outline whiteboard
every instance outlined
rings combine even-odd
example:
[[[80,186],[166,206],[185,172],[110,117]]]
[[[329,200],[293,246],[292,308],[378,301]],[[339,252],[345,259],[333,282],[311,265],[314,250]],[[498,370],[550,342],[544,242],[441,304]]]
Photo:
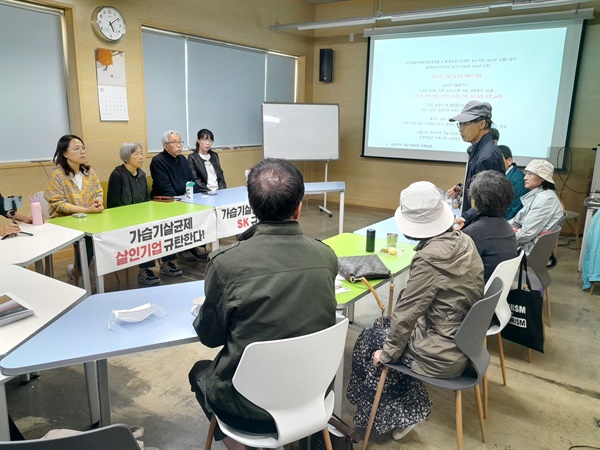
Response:
[[[263,146],[265,158],[279,158],[291,160],[339,160],[339,104],[309,104],[287,103],[263,103],[262,108],[263,130]]]

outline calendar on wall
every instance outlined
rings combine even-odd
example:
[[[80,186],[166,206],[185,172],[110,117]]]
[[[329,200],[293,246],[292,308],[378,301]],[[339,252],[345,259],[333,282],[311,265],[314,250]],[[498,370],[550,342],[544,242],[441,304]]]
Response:
[[[98,93],[100,117],[101,121],[129,121],[128,111],[126,81],[125,58],[124,52],[120,51],[101,48],[96,48],[95,51],[97,75]]]

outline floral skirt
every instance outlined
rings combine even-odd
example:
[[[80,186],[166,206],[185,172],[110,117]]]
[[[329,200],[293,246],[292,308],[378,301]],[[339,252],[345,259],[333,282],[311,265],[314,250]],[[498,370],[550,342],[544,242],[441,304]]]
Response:
[[[381,434],[418,423],[428,417],[431,411],[431,401],[422,381],[389,369],[386,379],[372,429]],[[382,366],[373,366],[373,352],[377,349],[382,349],[385,337],[389,330],[390,318],[376,319],[373,327],[364,329],[359,335],[354,348],[352,358],[352,370],[347,393],[347,397],[351,404],[356,405],[356,412],[354,416],[354,422],[357,427],[366,428],[368,424],[375,395],[382,371]],[[412,360],[403,356],[399,362],[411,368]]]

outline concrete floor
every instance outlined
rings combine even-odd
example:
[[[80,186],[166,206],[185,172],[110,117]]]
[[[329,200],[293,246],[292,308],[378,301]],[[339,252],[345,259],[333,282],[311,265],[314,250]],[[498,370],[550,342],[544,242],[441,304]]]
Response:
[[[504,340],[508,385],[502,386],[495,339],[490,340],[489,396],[490,414],[486,422],[487,443],[481,443],[473,393],[465,392],[463,398],[464,448],[472,449],[568,449],[573,446],[600,447],[600,345],[598,337],[600,310],[600,290],[592,296],[581,290],[581,283],[577,278],[578,253],[573,242],[563,238],[558,253],[559,265],[551,272],[552,328],[547,328],[545,354],[534,353],[531,363],[526,362],[527,350]],[[145,445],[165,450],[203,449],[208,424],[189,389],[187,373],[195,361],[212,357],[217,352],[198,343],[111,359],[109,365],[113,422],[146,427]],[[36,438],[55,428],[87,429],[89,425],[83,370],[80,365],[42,372],[40,378],[23,385],[16,378],[7,384],[9,411],[27,439]],[[369,448],[453,449],[456,441],[453,393],[430,388],[434,408],[429,419],[419,425],[400,442],[393,441],[390,435],[372,435]],[[305,202],[300,222],[306,235],[323,239],[337,234],[337,208],[333,203],[334,218],[318,212],[318,199]],[[349,375],[352,347],[360,330],[371,325],[379,313],[374,300],[368,296],[357,303],[355,321],[349,328],[346,349],[345,382]],[[349,232],[391,216],[391,211],[346,207],[345,230]],[[130,269],[128,278],[124,272],[106,277],[107,290],[138,288],[134,269]],[[162,284],[201,279],[205,264],[181,262],[184,277],[164,280]],[[64,269],[70,260],[65,256],[54,259],[57,277],[66,278]],[[352,423],[353,407],[344,399],[343,420]],[[223,445],[217,444],[212,448],[223,449]]]

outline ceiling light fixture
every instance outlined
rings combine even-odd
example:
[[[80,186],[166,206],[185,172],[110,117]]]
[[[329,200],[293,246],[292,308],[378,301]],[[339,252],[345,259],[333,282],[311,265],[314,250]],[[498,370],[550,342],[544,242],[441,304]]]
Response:
[[[393,15],[390,18],[393,22],[417,20],[435,18],[441,18],[453,16],[457,16],[477,14],[489,13],[491,7],[487,6],[480,6],[476,7],[434,10]]]
[[[326,21],[307,23],[296,24],[294,27],[297,27],[298,30],[306,30],[321,29],[341,27],[360,25],[374,24],[379,17],[365,17],[363,18],[357,18]]]
[[[580,3],[586,3],[592,0],[531,0],[533,1],[521,2],[514,2],[512,6],[512,10],[518,10],[527,9],[542,8],[558,6],[576,5]]]

